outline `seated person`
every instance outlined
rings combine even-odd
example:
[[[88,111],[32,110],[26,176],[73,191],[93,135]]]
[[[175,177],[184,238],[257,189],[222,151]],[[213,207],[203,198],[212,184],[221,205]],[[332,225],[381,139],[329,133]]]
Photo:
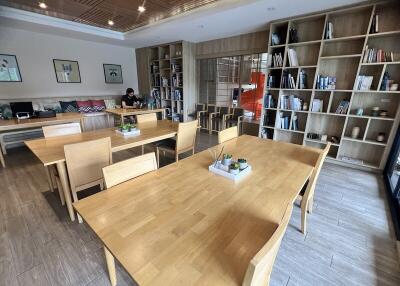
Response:
[[[126,91],[126,93],[122,98],[122,108],[137,107],[139,108],[141,101],[141,99],[134,94],[134,90],[132,88],[128,88]]]

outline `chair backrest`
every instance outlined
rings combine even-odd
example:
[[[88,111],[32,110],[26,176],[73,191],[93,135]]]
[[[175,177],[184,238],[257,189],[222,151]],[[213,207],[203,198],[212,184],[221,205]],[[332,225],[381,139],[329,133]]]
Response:
[[[310,177],[308,182],[307,187],[304,193],[303,198],[306,201],[310,199],[313,195],[315,190],[316,185],[322,166],[329,151],[331,144],[329,141],[326,146],[320,155],[319,155],[313,171]]]
[[[195,144],[196,135],[197,133],[198,121],[194,120],[196,121],[192,121],[181,123],[179,123],[178,127],[176,143],[176,152],[186,151],[194,148]]]
[[[64,147],[65,156],[70,182],[71,188],[75,188],[83,186],[102,179],[103,178],[102,169],[106,166],[112,164],[111,141],[110,137],[66,145]]]
[[[109,188],[129,180],[149,172],[153,171],[157,169],[157,164],[155,154],[153,151],[152,153],[148,153],[141,156],[135,157],[107,166],[103,168],[103,174],[105,182],[107,188]]]
[[[197,103],[196,105],[196,109],[197,113],[199,111],[204,111],[205,107],[205,104],[201,103]]]
[[[152,122],[157,121],[157,114],[155,113],[147,113],[149,114],[144,114],[138,115],[136,116],[136,120],[138,124],[148,122]]]
[[[232,139],[238,137],[238,128],[237,126],[233,126],[233,127],[228,128],[218,132],[218,144],[220,144]]]
[[[271,237],[268,241],[255,256],[251,260],[248,267],[243,281],[242,286],[264,286],[269,285],[270,276],[272,271],[275,260],[278,253],[281,242],[287,228],[291,215],[293,207],[293,203],[289,203],[284,214],[282,219]]]
[[[244,109],[242,108],[234,108],[233,113],[233,118],[237,119],[239,116],[243,116],[244,114]]]
[[[43,126],[42,128],[43,132],[45,138],[49,138],[54,137],[66,135],[78,134],[81,133],[81,127],[79,123],[69,123],[65,124],[47,126]]]
[[[230,107],[227,107],[223,106],[219,108],[219,112],[221,117],[223,116],[221,115],[228,114],[230,113]]]
[[[207,112],[210,113],[216,112],[217,108],[216,105],[212,104],[207,104]]]

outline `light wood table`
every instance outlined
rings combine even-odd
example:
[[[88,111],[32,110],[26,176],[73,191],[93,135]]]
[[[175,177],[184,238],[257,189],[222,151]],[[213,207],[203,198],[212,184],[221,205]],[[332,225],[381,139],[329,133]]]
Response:
[[[116,284],[114,256],[139,285],[241,285],[248,264],[251,259],[269,239],[279,223],[288,204],[294,201],[303,186],[311,174],[320,150],[308,147],[262,139],[245,135],[224,143],[224,153],[229,153],[236,157],[245,157],[253,169],[250,175],[237,183],[209,172],[208,167],[212,161],[210,153],[206,150],[165,167],[86,198],[74,204],[76,210],[103,242],[112,285]]]
[[[110,128],[98,130],[72,135],[62,136],[44,139],[38,139],[24,142],[28,147],[39,159],[45,166],[56,165],[61,181],[66,203],[71,220],[75,221],[75,215],[72,205],[70,189],[67,171],[65,162],[64,145],[82,142],[101,138],[110,137],[111,141],[112,152],[115,152],[135,147],[165,139],[175,137],[177,130],[177,124],[167,120],[164,120],[137,125],[141,132],[139,136],[125,137],[116,133],[114,128]]]
[[[120,117],[121,122],[124,122],[124,117],[140,115],[140,114],[157,113],[161,113],[161,119],[165,119],[165,110],[164,108],[154,109],[147,109],[127,108],[115,108],[113,109],[106,109],[105,112],[107,113],[109,125],[110,125],[110,115],[118,117]]]

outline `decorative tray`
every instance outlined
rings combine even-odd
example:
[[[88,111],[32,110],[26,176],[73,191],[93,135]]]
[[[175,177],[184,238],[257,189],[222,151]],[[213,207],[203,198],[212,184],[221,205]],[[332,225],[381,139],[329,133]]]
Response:
[[[240,169],[238,174],[233,174],[229,172],[229,166],[226,166],[221,163],[221,161],[217,161],[215,164],[215,162],[211,165],[209,167],[209,171],[232,180],[236,182],[237,181],[248,175],[251,171],[251,169],[252,169],[250,165],[247,165],[247,167],[241,170]]]
[[[116,133],[126,137],[129,136],[135,136],[140,135],[140,130],[135,128],[128,132],[123,132],[117,129],[115,131]]]

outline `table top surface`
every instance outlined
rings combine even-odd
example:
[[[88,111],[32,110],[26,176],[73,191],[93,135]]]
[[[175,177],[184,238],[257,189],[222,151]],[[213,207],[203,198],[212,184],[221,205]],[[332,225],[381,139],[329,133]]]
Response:
[[[36,127],[47,126],[45,125],[59,124],[65,122],[79,122],[84,116],[80,113],[70,112],[72,113],[57,113],[56,117],[44,118],[36,118],[19,120],[15,119],[5,120],[0,120],[0,131],[18,129]]]
[[[144,114],[149,113],[162,112],[166,109],[162,108],[152,109],[147,109],[129,108],[115,108],[113,109],[106,109],[105,111],[112,114],[122,116],[120,115],[126,116]]]
[[[139,146],[161,140],[173,137],[176,135],[177,127],[176,123],[166,120],[159,120],[159,121],[140,124],[136,125],[140,130],[140,135],[132,136],[125,136],[115,133],[116,128],[110,128],[91,131],[73,135],[59,136],[51,138],[45,138],[25,141],[25,143],[28,147],[39,159],[45,166],[65,161],[64,149],[64,145],[82,142],[101,138],[110,137],[112,150],[114,152]]]
[[[206,150],[167,166],[86,198],[74,204],[75,208],[114,256],[134,279],[141,285],[241,285],[250,260],[262,247],[272,235],[281,219],[289,202],[294,202],[302,187],[311,174],[320,150],[308,147],[262,139],[245,135],[224,143],[224,153],[233,154],[234,158],[245,157],[252,167],[251,173],[240,181],[236,182],[209,172],[208,167],[213,160],[210,152]]]

